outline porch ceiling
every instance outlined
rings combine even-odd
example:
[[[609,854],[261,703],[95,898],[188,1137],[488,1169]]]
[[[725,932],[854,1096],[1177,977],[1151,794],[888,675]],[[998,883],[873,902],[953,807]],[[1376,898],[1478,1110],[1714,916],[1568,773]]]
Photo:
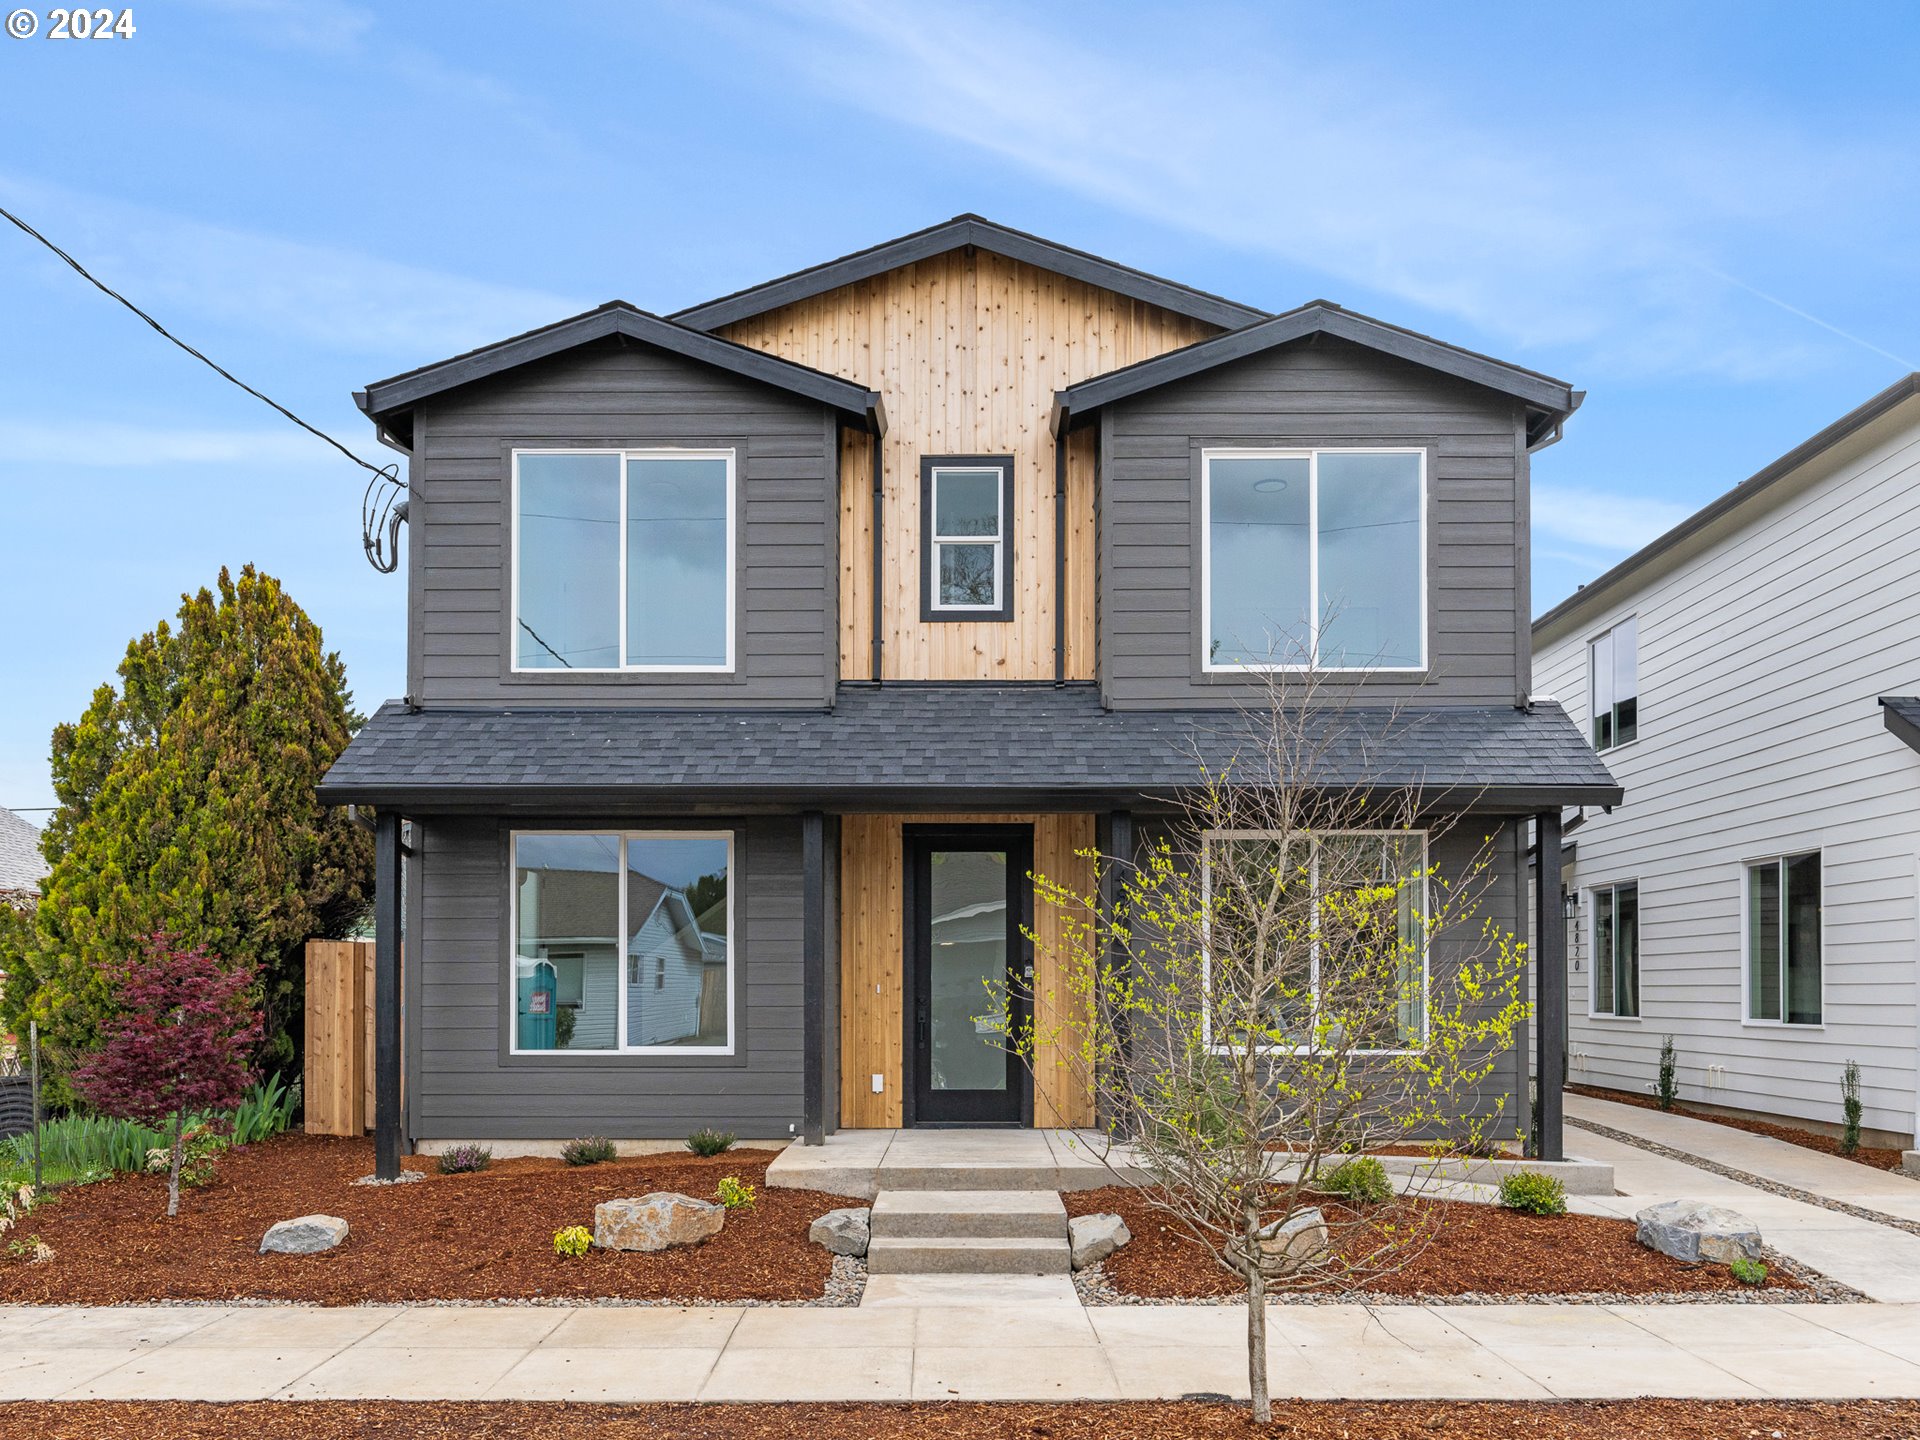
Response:
[[[1258,784],[1259,752],[1250,718],[1235,710],[1108,710],[1093,685],[844,685],[832,710],[413,708],[389,701],[368,722],[319,787],[324,802],[397,805],[417,811],[568,812],[644,807],[981,808],[1102,809],[1170,801],[1199,782],[1203,765]],[[1507,707],[1350,709],[1315,716],[1328,785],[1386,789],[1421,787],[1436,808],[1526,812],[1552,806],[1617,804],[1623,792],[1560,707],[1540,703],[1528,712]]]

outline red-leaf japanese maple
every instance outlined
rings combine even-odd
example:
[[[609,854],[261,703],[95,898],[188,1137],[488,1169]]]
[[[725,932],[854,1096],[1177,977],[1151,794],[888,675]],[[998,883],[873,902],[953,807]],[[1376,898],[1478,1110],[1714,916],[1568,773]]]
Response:
[[[167,1214],[177,1215],[186,1118],[194,1112],[232,1108],[240,1103],[253,1079],[252,1057],[262,1038],[261,1016],[248,997],[256,978],[254,965],[230,966],[202,946],[183,947],[167,932],[156,932],[145,939],[138,953],[108,968],[106,978],[118,1000],[115,1012],[103,1026],[101,1047],[75,1071],[76,1089],[92,1106],[109,1115],[151,1125],[171,1124],[172,1141]]]

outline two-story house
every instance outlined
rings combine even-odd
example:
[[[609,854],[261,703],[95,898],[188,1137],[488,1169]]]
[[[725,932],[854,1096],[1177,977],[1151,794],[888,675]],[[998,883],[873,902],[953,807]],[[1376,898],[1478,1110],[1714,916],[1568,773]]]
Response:
[[[1920,1118],[1920,884],[1920,423],[1920,376],[1909,375],[1837,420],[1548,611],[1533,628],[1538,685],[1584,719],[1595,744],[1629,789],[1629,805],[1569,821],[1565,868],[1572,917],[1570,1079],[1643,1094],[1656,1080],[1663,1037],[1674,1037],[1681,1097],[1700,1105],[1833,1127],[1842,1119],[1841,1082],[1849,1060],[1860,1067],[1865,1125],[1880,1143],[1911,1144]]]
[[[1378,724],[1368,777],[1423,787],[1501,836],[1494,904],[1524,931],[1525,821],[1620,794],[1569,718],[1529,699],[1528,455],[1555,438],[1580,397],[1564,383],[1319,302],[1274,315],[977,219],[963,218],[660,319],[621,302],[367,387],[361,407],[408,460],[409,693],[376,713],[324,782],[323,798],[379,808],[377,1064],[382,1168],[409,1142],[679,1137],[709,1124],[753,1137],[818,1139],[840,1127],[1092,1123],[1092,1103],[1057,1056],[1014,1062],[979,1015],[983,982],[1035,963],[1021,926],[1059,923],[1034,901],[1031,872],[1084,883],[1091,851],[1126,857],[1197,780],[1194,740],[1257,695],[1264,666],[1347,672]],[[408,821],[405,964],[399,942],[402,816]],[[1063,977],[1039,973],[1034,1004],[1062,1005]],[[1523,1092],[1529,1064],[1516,1052],[1499,1083]],[[1561,912],[1550,905],[1540,940],[1552,950]],[[1294,651],[1275,637],[1304,619]]]

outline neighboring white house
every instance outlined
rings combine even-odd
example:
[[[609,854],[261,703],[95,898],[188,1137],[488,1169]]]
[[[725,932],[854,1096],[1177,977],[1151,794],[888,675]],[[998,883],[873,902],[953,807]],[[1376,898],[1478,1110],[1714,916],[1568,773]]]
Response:
[[[1569,1080],[1642,1092],[1655,1080],[1662,1037],[1674,1036],[1683,1098],[1742,1111],[1837,1124],[1845,1062],[1861,1065],[1866,1127],[1910,1143],[1920,1096],[1920,702],[1905,717],[1881,698],[1920,696],[1920,374],[1884,391],[1547,612],[1533,625],[1534,687],[1580,717],[1627,797],[1614,812],[1569,813],[1563,855],[1570,947]]]

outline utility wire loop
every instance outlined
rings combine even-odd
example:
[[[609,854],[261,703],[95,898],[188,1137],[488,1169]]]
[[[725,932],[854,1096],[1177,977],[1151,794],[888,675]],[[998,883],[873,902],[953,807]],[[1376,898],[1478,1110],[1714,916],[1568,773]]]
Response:
[[[0,216],[47,249],[94,287],[133,313],[169,342],[193,357],[227,381],[263,403],[300,428],[332,447],[352,462],[371,473],[362,501],[363,547],[370,563],[381,573],[393,573],[399,562],[398,528],[406,520],[405,481],[400,478],[397,464],[376,466],[266,394],[238,378],[201,351],[171,333],[158,320],[89,272],[79,261],[16,214],[0,206]]]

